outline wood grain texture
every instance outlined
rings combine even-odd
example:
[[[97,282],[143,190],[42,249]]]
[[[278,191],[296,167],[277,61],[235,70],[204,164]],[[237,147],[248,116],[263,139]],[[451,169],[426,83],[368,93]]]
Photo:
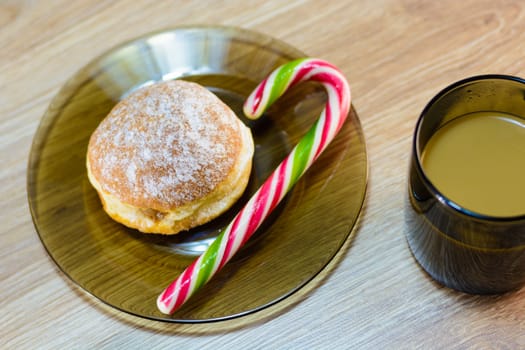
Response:
[[[323,1],[317,0],[265,1],[223,1],[219,7],[214,1],[94,1],[84,0],[4,1],[0,2],[0,127],[0,182],[2,186],[0,242],[0,342],[8,349],[59,348],[160,348],[171,347],[209,349],[232,348],[406,348],[483,348],[516,349],[525,347],[525,289],[505,295],[488,297],[470,296],[445,289],[431,281],[414,262],[404,238],[403,210],[410,143],[417,116],[433,95],[450,83],[468,76],[486,73],[499,73],[525,76],[525,3],[518,1],[453,1],[387,0]],[[93,58],[122,42],[151,31],[184,24],[220,24],[238,26],[262,32],[287,42],[312,56],[323,58],[339,66],[351,82],[354,103],[363,125],[368,147],[370,175],[366,205],[354,238],[327,271],[291,300],[265,312],[233,321],[195,326],[156,324],[116,312],[83,292],[65,278],[47,255],[34,230],[27,203],[25,178],[28,155],[33,135],[51,99],[67,79]]]

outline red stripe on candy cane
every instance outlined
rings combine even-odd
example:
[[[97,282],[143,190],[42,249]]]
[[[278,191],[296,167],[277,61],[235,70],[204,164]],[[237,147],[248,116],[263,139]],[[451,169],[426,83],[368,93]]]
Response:
[[[265,214],[266,205],[268,198],[270,194],[269,190],[271,186],[271,182],[265,182],[260,189],[256,195],[256,199],[254,203],[252,215],[248,224],[247,233],[243,239],[241,244],[244,244],[251,236],[260,225],[265,218]]]
[[[286,180],[286,170],[288,166],[289,160],[290,162],[290,157],[286,157],[284,161],[281,164],[277,171],[272,174],[272,178],[277,176],[277,182],[274,197],[270,205],[270,210],[273,210],[284,196]]]
[[[240,211],[234,219],[233,223],[230,228],[229,226],[226,230],[230,232],[227,238],[226,246],[225,248],[219,264],[219,269],[223,267],[227,263],[231,256],[235,243],[236,237],[236,233],[239,232],[240,224],[242,220],[244,212],[246,209],[246,207]]]
[[[268,78],[265,78],[256,89],[253,96],[252,107],[252,112],[256,111],[259,107],[259,106],[262,101],[263,95],[266,85],[268,81]]]
[[[188,277],[192,275],[194,270],[195,270],[197,264],[196,260],[193,264],[191,264],[189,268],[185,271],[184,278],[181,279],[180,290],[174,305],[175,308],[177,308],[185,302],[189,295],[190,291],[190,287],[192,280],[188,278]]]
[[[324,111],[325,117],[325,125],[322,130],[321,134],[321,138],[319,142],[319,146],[316,151],[315,154],[315,158],[317,158],[324,149],[325,145],[329,142],[330,125],[332,123],[331,108],[329,104],[330,103],[327,103]]]

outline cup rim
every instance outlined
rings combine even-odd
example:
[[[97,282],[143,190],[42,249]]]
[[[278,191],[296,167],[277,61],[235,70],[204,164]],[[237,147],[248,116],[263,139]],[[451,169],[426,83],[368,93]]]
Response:
[[[418,147],[418,137],[424,117],[435,103],[442,97],[449,92],[461,86],[475,81],[492,80],[504,80],[516,82],[525,86],[525,79],[516,76],[501,74],[484,74],[482,75],[477,75],[465,78],[455,82],[447,86],[441,90],[427,103],[418,117],[412,139],[412,151],[416,161],[415,161],[418,172],[421,174],[423,181],[429,190],[435,197],[440,202],[447,207],[460,214],[473,218],[486,221],[499,222],[508,222],[525,221],[525,214],[509,216],[494,216],[480,213],[467,209],[449,198],[439,191],[427,176],[423,168]]]

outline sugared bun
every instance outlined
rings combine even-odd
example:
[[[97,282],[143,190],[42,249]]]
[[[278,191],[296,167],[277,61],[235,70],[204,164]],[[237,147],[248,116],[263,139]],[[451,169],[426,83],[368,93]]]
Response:
[[[254,148],[250,131],[220,99],[203,87],[195,83],[178,80],[158,83],[137,90],[118,103],[90,137],[87,154],[87,168],[89,180],[98,193],[105,211],[116,221],[146,233],[174,234],[208,222],[225,211],[243,194],[249,178]]]

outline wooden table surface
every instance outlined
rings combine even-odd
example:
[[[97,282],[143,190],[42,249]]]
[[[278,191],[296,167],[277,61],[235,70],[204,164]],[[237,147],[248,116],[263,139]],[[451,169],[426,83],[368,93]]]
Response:
[[[0,202],[0,347],[9,349],[62,348],[179,348],[188,349],[251,348],[270,349],[313,348],[443,348],[512,349],[525,348],[525,289],[500,296],[471,296],[452,291],[436,284],[416,265],[406,244],[403,217],[407,170],[412,132],[419,113],[430,98],[446,85],[468,76],[487,73],[498,73],[525,76],[525,1],[463,0],[424,1],[420,0],[289,1],[196,1],[56,0],[36,1],[0,0],[0,180],[2,191]],[[31,142],[40,120],[50,101],[67,79],[96,56],[125,41],[152,31],[187,24],[215,24],[236,26],[258,31],[282,40],[313,56],[324,58],[340,67],[352,85],[353,101],[363,126],[369,159],[369,184],[364,208],[355,235],[328,270],[291,299],[260,313],[230,321],[199,325],[169,324],[148,321],[116,311],[85,293],[63,275],[48,256],[33,226],[26,198],[26,169]]]

